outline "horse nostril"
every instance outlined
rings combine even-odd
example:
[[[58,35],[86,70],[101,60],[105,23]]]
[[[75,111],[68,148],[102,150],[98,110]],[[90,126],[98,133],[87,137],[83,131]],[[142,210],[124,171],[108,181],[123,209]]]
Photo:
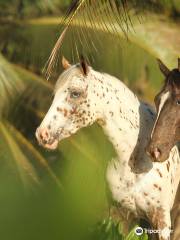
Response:
[[[48,141],[50,137],[50,135],[47,128],[43,128],[45,129],[39,129],[38,131],[39,135],[38,133],[40,139],[42,140],[45,145]]]
[[[157,147],[156,146],[152,152],[152,157],[157,160],[157,158],[158,160],[161,155],[161,152],[159,148]]]

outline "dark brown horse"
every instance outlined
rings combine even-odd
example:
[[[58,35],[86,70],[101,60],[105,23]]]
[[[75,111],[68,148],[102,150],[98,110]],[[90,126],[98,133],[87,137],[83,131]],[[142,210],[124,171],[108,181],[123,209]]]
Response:
[[[160,92],[155,98],[155,103],[157,111],[157,116],[151,136],[151,139],[147,151],[154,161],[162,162],[169,158],[170,151],[172,148],[180,139],[180,57],[178,60],[178,68],[172,70],[170,71],[159,59],[158,61],[161,72],[164,74],[165,78],[164,86]],[[172,224],[174,231],[172,237],[173,240],[180,240],[180,184],[178,189],[171,214]],[[167,162],[167,170],[170,164],[171,163]]]
[[[151,156],[154,161],[161,162],[165,161],[169,156],[170,151],[173,147],[180,139],[180,58],[178,58],[178,67],[172,70],[170,70],[158,59],[159,66],[162,73],[164,74],[165,78],[164,86],[160,92],[155,98],[155,103],[157,111],[157,117],[152,131],[151,138],[149,145],[147,149],[147,153]]]

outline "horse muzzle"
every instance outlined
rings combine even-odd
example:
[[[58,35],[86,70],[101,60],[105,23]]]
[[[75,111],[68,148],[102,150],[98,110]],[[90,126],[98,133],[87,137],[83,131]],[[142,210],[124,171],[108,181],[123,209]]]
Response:
[[[167,158],[168,160],[169,154],[165,153],[167,152],[165,151],[161,148],[162,147],[156,146],[149,145],[146,150],[146,151],[148,155],[149,156],[150,156],[154,163],[155,162],[164,162]]]
[[[39,144],[45,148],[51,150],[55,150],[58,146],[58,140],[50,134],[49,130],[47,129],[49,128],[40,128],[40,127],[36,130],[36,134],[35,134]]]

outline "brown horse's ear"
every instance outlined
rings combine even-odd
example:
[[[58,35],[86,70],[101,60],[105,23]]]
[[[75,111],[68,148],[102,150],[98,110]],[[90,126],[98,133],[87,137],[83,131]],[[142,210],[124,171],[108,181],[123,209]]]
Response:
[[[71,67],[71,65],[67,59],[63,56],[62,59],[62,65],[65,70]]]
[[[180,73],[180,58],[178,58],[178,69]]]
[[[80,60],[80,64],[81,70],[83,74],[83,75],[87,76],[89,71],[89,67],[83,56],[81,56]]]
[[[160,59],[157,59],[157,61],[159,65],[159,67],[161,71],[165,76],[166,77],[169,75],[170,71]]]

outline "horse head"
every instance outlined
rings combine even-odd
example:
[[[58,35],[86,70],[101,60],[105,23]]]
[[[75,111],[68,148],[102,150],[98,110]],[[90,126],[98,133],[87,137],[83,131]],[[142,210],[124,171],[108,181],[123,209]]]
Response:
[[[169,156],[170,151],[175,144],[180,140],[180,57],[178,60],[178,68],[170,70],[158,59],[159,66],[161,71],[165,77],[165,81],[162,90],[157,94],[155,98],[155,102],[157,113],[157,115],[153,130],[152,130],[150,142],[147,149],[147,153],[156,161],[161,162],[165,161]]]
[[[70,136],[75,133],[81,128],[93,124],[98,117],[99,117],[99,113],[97,108],[96,101],[97,94],[96,93],[97,86],[91,82],[93,77],[90,72],[91,68],[82,57],[80,64],[72,65],[64,58],[62,60],[62,64],[65,70],[60,76],[56,84],[54,94],[54,99],[50,108],[48,112],[36,132],[36,137],[40,145],[48,149],[56,149],[59,141]],[[94,95],[92,98],[92,93]]]

